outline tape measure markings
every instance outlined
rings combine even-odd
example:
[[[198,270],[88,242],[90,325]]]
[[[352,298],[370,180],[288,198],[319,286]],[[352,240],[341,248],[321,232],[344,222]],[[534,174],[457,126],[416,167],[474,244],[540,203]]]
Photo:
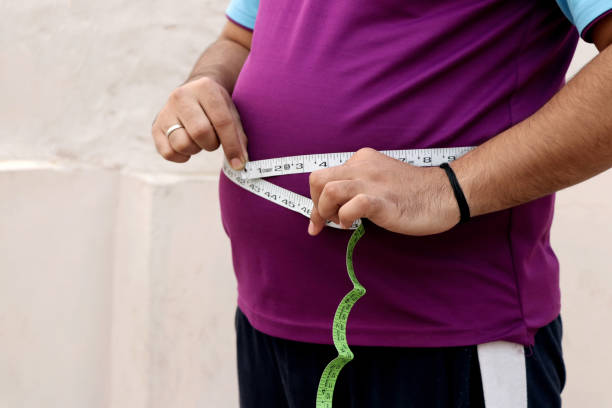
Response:
[[[292,174],[309,173],[319,169],[341,165],[352,156],[355,152],[340,152],[336,153],[329,153],[291,156],[253,161],[246,163],[244,170],[240,172],[240,177],[244,179],[253,179]],[[474,148],[472,147],[452,147],[450,148],[415,149],[407,150],[386,150],[380,152],[388,156],[409,164],[417,166],[438,166],[443,163],[452,161]]]

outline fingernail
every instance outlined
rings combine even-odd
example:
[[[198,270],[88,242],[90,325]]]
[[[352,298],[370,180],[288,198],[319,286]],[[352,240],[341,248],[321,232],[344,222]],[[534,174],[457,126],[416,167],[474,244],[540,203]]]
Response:
[[[241,170],[243,166],[243,162],[238,158],[232,158],[230,162],[231,167],[236,170]]]
[[[314,235],[314,225],[312,221],[310,221],[309,224],[308,228],[308,232],[310,235]]]

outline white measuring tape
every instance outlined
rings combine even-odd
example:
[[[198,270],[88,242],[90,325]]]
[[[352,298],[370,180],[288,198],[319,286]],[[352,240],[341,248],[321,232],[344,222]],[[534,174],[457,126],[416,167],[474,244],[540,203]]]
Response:
[[[310,218],[313,206],[311,199],[278,186],[262,179],[266,177],[312,172],[316,170],[340,165],[346,162],[354,153],[350,152],[342,152],[282,157],[248,162],[243,171],[235,171],[224,159],[223,168],[224,174],[237,185],[265,199]],[[527,408],[527,389],[524,350],[523,345],[502,341],[477,345],[486,408]],[[438,166],[443,163],[450,162],[470,151],[474,147],[452,147],[447,148],[380,151],[384,154],[406,163],[417,166]],[[357,220],[350,228],[355,229],[359,226],[361,221]],[[327,225],[336,228],[340,226],[328,220]]]
[[[237,184],[257,195],[293,211],[300,213],[309,218],[313,207],[312,201],[308,198],[263,180],[266,177],[303,173],[309,173],[316,170],[340,165],[346,162],[354,153],[349,151],[348,152],[334,153],[292,156],[247,162],[243,171],[235,171],[225,159],[223,166],[224,174]],[[438,166],[443,163],[452,161],[473,149],[473,147],[453,147],[451,148],[444,148],[382,151],[380,152],[403,162],[417,166]],[[340,229],[340,226],[328,220],[327,225]],[[360,224],[357,220],[350,229],[355,229]]]

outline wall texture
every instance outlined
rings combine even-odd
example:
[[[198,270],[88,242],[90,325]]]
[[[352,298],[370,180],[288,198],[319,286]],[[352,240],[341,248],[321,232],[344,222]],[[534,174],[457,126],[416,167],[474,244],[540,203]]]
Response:
[[[141,0],[127,1],[41,0],[24,3],[0,1],[0,144],[0,407],[21,408],[94,408],[237,407],[233,323],[235,288],[228,241],[221,227],[216,191],[221,152],[200,154],[182,166],[164,161],[155,152],[149,133],[151,121],[171,90],[184,79],[201,50],[217,35],[224,21],[225,0]],[[612,358],[606,351],[612,332],[606,312],[612,308],[612,284],[607,249],[612,195],[607,187],[612,180],[610,172],[559,194],[552,240],[562,263],[563,310],[568,381],[564,397],[567,406],[612,406],[612,397],[606,392],[607,374]],[[570,72],[575,72],[595,54],[594,48],[582,44]]]
[[[184,80],[198,56],[220,31],[224,20],[225,0],[189,0],[177,2],[166,0],[129,1],[111,0],[100,2],[80,0],[41,0],[25,3],[0,0],[0,13],[5,21],[0,28],[0,112],[4,137],[0,138],[0,159],[24,159],[74,161],[106,167],[156,171],[189,172],[214,171],[219,163],[209,155],[184,165],[165,163],[155,155],[149,132],[152,119],[173,88]]]

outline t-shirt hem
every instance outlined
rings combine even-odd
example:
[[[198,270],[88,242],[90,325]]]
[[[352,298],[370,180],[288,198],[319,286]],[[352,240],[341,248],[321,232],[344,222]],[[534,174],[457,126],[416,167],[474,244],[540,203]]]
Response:
[[[431,331],[398,330],[394,328],[370,328],[350,329],[350,319],[347,337],[348,344],[358,346],[401,347],[448,347],[467,346],[486,343],[501,340],[512,342],[526,346],[534,344],[535,331],[528,331],[521,319],[517,319],[516,323],[510,328],[503,328],[458,331],[441,330],[437,332]],[[332,316],[328,327],[320,327],[278,320],[265,316],[254,311],[239,298],[238,306],[253,327],[257,330],[270,336],[301,342],[321,344],[333,344],[331,325]]]
[[[602,12],[594,19],[590,22],[581,30],[580,35],[583,40],[590,43],[593,43],[592,30],[596,24],[611,13],[612,13],[612,7]]]
[[[226,18],[230,21],[239,26],[247,30],[252,32],[254,31],[253,27],[250,27],[246,25],[241,23],[227,14],[225,14]]]

